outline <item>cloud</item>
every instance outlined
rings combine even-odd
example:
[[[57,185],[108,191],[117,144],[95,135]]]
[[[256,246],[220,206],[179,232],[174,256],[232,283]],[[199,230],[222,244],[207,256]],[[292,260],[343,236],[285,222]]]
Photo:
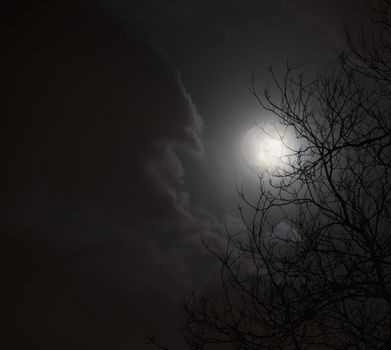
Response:
[[[202,246],[197,240],[203,232],[215,237],[222,228],[213,215],[193,205],[182,158],[191,159],[202,156],[202,122],[172,63],[155,48],[145,42],[131,38],[108,18],[82,5],[43,2],[32,5],[26,3],[11,13],[5,25],[7,30],[5,61],[7,69],[3,82],[8,98],[2,107],[8,127],[1,132],[2,159],[5,171],[1,174],[3,214],[1,244],[3,248],[1,271],[4,277],[1,304],[8,325],[1,341],[4,348],[22,348],[59,349],[74,348],[119,349],[125,346],[144,348],[143,327],[163,325],[166,337],[175,338],[170,332],[180,317],[169,310],[169,300],[180,295],[202,271],[210,268],[202,257]]]

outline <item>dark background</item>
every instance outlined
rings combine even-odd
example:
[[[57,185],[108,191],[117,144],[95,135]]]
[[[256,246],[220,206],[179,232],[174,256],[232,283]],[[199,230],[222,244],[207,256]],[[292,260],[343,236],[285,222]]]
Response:
[[[267,117],[247,90],[252,71],[256,67],[259,85],[267,83],[267,66],[272,65],[281,73],[287,61],[309,63],[308,72],[313,72],[334,58],[335,50],[343,47],[344,23],[355,31],[366,12],[363,1],[249,1],[158,1],[14,1],[2,5],[1,38],[1,105],[2,125],[0,139],[1,174],[0,301],[1,319],[0,348],[8,349],[145,349],[145,329],[157,335],[165,344],[180,344],[176,331],[182,322],[181,315],[173,303],[194,285],[213,287],[216,264],[199,243],[202,235],[218,246],[222,239],[225,225],[237,227],[235,182],[252,178],[241,157],[240,143],[245,132],[258,120]]]

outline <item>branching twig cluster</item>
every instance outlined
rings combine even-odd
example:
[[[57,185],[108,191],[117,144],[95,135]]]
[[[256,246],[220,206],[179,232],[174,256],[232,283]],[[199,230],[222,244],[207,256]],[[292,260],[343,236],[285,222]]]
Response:
[[[189,349],[211,349],[215,347],[234,349],[391,349],[391,118],[391,0],[381,0],[373,15],[374,35],[363,34],[357,42],[348,33],[346,50],[342,53],[337,64],[310,81],[300,71],[301,67],[288,66],[286,73],[281,80],[271,71],[273,85],[260,94],[253,79],[251,90],[263,108],[273,113],[282,127],[294,134],[297,140],[296,146],[286,145],[290,151],[284,160],[286,166],[270,180],[269,175],[260,176],[259,197],[255,202],[250,201],[242,189],[237,190],[243,202],[241,213],[245,230],[239,235],[227,234],[226,248],[224,252],[214,250],[205,245],[221,264],[221,290],[212,296],[192,293],[182,306],[188,317],[182,331]],[[284,230],[274,218],[277,210],[285,220]]]

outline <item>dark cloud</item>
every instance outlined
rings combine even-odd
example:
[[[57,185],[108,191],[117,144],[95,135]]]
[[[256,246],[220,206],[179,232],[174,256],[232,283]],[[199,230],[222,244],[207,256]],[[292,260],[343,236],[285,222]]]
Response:
[[[3,194],[1,200],[2,214],[0,267],[2,276],[1,303],[3,326],[0,342],[3,349],[103,349],[144,348],[144,327],[150,328],[167,338],[177,327],[179,319],[169,302],[177,298],[206,268],[198,238],[201,233],[214,237],[221,227],[214,217],[206,211],[192,207],[191,196],[186,185],[182,158],[194,159],[203,155],[200,134],[202,123],[172,64],[160,51],[143,41],[129,36],[108,17],[103,15],[92,6],[84,6],[76,2],[62,3],[41,2],[32,4],[18,2],[8,9],[7,20],[3,25],[3,35],[2,113],[6,127],[1,130],[1,189]]]

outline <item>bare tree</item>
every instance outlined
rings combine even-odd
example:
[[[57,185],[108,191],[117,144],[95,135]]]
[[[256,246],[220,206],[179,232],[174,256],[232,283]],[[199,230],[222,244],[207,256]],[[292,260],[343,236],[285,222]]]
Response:
[[[339,57],[338,62],[312,80],[306,78],[300,71],[300,67],[289,67],[281,80],[271,72],[273,85],[259,94],[254,79],[251,91],[264,109],[273,113],[278,123],[279,137],[289,151],[282,157],[284,166],[274,174],[259,174],[259,196],[254,202],[239,188],[243,206],[240,210],[245,231],[237,233],[228,232],[225,251],[213,249],[205,242],[207,249],[219,260],[221,267],[221,288],[214,295],[193,293],[185,300],[183,307],[188,319],[181,332],[190,349],[228,348],[237,349],[391,349],[391,90],[391,0],[382,0],[373,11],[374,36],[362,35],[358,41],[347,34],[347,48]],[[287,142],[287,133],[294,134],[294,145]],[[280,224],[282,218],[285,222],[283,231]]]

